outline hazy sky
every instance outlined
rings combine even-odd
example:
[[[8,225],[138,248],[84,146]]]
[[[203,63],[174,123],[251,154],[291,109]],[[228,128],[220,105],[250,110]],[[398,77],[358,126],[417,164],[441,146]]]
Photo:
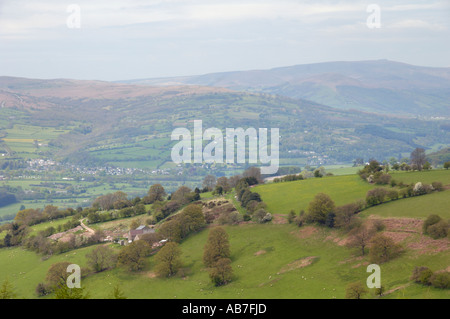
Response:
[[[259,69],[318,62],[386,59],[419,65],[450,67],[450,0],[406,1],[352,1],[238,0],[217,1],[213,0],[124,1],[116,0],[46,0],[42,1],[18,0],[0,0],[0,75],[40,78],[60,78],[116,80],[199,74],[224,71]],[[369,28],[377,22],[373,15],[377,11],[367,10],[371,4],[380,9],[380,28]]]

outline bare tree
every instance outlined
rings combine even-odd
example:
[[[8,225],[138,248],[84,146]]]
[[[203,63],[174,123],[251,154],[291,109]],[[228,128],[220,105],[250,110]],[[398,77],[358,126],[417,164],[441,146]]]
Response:
[[[362,249],[361,250],[361,254],[364,255],[365,253],[365,249],[369,244],[372,237],[374,236],[375,232],[373,229],[371,229],[364,225],[354,229],[350,232],[350,240],[347,245],[350,247],[354,247]]]
[[[421,171],[422,170],[424,165],[426,162],[426,157],[425,150],[422,148],[417,148],[411,153],[410,157],[411,163],[412,166],[416,166],[419,171]]]

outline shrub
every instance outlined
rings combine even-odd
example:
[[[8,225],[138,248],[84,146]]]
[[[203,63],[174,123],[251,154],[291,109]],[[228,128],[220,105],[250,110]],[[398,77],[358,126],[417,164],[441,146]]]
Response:
[[[413,190],[413,194],[417,196],[418,195],[422,195],[430,193],[432,190],[431,186],[429,185],[422,184],[421,182],[417,182],[414,186]]]
[[[53,291],[53,289],[47,284],[42,282],[38,284],[35,291],[38,296],[41,297],[47,295]]]
[[[335,218],[336,216],[334,212],[329,212],[327,215],[325,222],[325,226],[330,227],[328,228],[333,228],[335,224]]]
[[[434,190],[439,191],[443,191],[444,189],[443,184],[440,182],[432,182],[432,184],[431,184]]]
[[[433,274],[430,278],[431,285],[437,288],[444,289],[449,289],[450,287],[450,272],[446,271],[444,272],[437,272]]]
[[[368,191],[366,197],[366,202],[368,206],[372,206],[377,205],[383,203],[387,194],[387,191],[383,188],[375,188]]]
[[[422,276],[422,272],[423,273],[430,271],[431,271],[428,267],[422,266],[420,267],[416,266],[413,270],[413,272],[410,278],[410,280],[412,280],[417,283],[421,283],[421,278],[425,278],[427,276]]]
[[[378,232],[383,231],[386,227],[382,220],[377,219],[377,220],[374,221],[373,224],[374,229]]]
[[[391,175],[387,174],[379,174],[381,175],[376,174],[374,180],[376,184],[381,185],[386,185],[390,183],[391,181]]]
[[[307,222],[317,222],[321,224],[325,224],[327,217],[329,213],[334,212],[335,208],[334,202],[329,195],[322,193],[318,193],[314,198],[309,204],[308,209],[308,215]]]
[[[432,225],[427,228],[427,233],[434,239],[444,238],[447,237],[449,228],[449,224],[445,221],[444,220],[440,220],[440,221]]]
[[[289,223],[293,223],[296,217],[296,214],[294,210],[291,210],[289,213],[288,217],[288,221]]]
[[[210,278],[212,282],[213,282],[215,286],[220,286],[225,285],[231,281],[232,280],[233,272],[231,265],[231,260],[228,258],[220,258],[214,265],[210,270]]]
[[[419,282],[424,285],[431,285],[431,281],[430,280],[433,275],[433,272],[429,269],[424,269],[420,274],[419,278]]]
[[[257,222],[259,223],[263,223],[268,222],[272,220],[272,215],[264,209],[260,208],[262,209],[258,209],[254,214],[254,218],[255,217]]]
[[[392,239],[381,234],[378,234],[373,237],[370,244],[370,248],[369,253],[371,263],[381,263],[386,262],[396,257],[400,254],[401,250],[401,246],[397,245]]]
[[[399,197],[399,192],[395,190],[389,190],[386,195],[388,199],[393,200],[397,200]]]
[[[423,224],[422,231],[423,229],[423,234],[428,234],[428,230],[429,226],[433,225],[437,223],[442,220],[440,216],[433,214],[427,217]]]
[[[362,295],[366,294],[367,292],[367,290],[363,284],[359,282],[354,282],[356,283],[350,283],[346,288],[346,293],[345,298],[348,299],[361,299]]]

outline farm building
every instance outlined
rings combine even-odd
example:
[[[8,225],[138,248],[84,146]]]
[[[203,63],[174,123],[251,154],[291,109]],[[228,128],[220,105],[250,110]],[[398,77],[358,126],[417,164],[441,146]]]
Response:
[[[128,240],[130,243],[134,241],[134,240],[138,240],[140,235],[146,234],[149,233],[154,233],[155,231],[154,229],[149,227],[145,225],[142,225],[137,228],[133,230],[130,230],[128,234]]]

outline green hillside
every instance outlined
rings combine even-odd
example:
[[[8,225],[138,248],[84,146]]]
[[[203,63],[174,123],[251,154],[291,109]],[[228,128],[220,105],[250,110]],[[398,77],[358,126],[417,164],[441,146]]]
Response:
[[[155,272],[156,260],[155,256],[146,257],[143,270],[131,272],[123,266],[97,273],[86,272],[87,263],[86,254],[98,245],[75,249],[63,253],[43,256],[19,247],[0,248],[0,282],[8,278],[19,298],[38,298],[35,290],[38,283],[43,282],[49,267],[57,262],[66,261],[80,265],[84,274],[82,285],[92,298],[110,298],[114,287],[119,286],[127,298],[164,299],[180,298],[187,299],[217,298],[258,299],[272,298],[317,299],[346,298],[346,289],[350,283],[359,282],[364,283],[368,275],[366,266],[372,263],[369,254],[362,255],[358,248],[347,246],[350,234],[341,229],[309,224],[300,227],[290,223],[281,215],[293,210],[305,209],[317,192],[328,193],[337,205],[346,204],[365,197],[367,190],[376,187],[360,179],[358,175],[341,175],[290,182],[274,183],[253,187],[267,204],[269,211],[277,215],[273,221],[265,224],[246,222],[223,226],[229,236],[231,251],[232,281],[225,286],[215,287],[211,282],[207,269],[203,263],[203,250],[212,225],[196,233],[192,233],[180,243],[182,267],[174,277],[160,279]],[[418,266],[427,266],[434,272],[447,269],[450,253],[448,238],[434,239],[422,233],[421,226],[425,218],[431,214],[438,214],[444,219],[450,218],[448,207],[450,189],[425,195],[410,197],[381,204],[361,212],[362,221],[369,224],[381,219],[385,227],[378,232],[393,239],[402,249],[402,253],[391,260],[380,264],[382,283],[386,299],[408,298],[417,299],[439,298],[448,299],[450,295],[448,290],[417,284],[410,280],[413,269]],[[142,215],[91,225],[95,229],[108,231],[118,228],[123,234],[134,220],[144,221],[149,216]],[[424,181],[437,179],[442,182],[448,181],[448,170],[430,172],[400,173],[392,174],[399,178]],[[32,226],[29,235],[34,235],[50,226],[54,227],[65,222],[67,218]],[[221,199],[234,199],[233,192],[221,198],[205,192],[201,200]],[[370,288],[363,298],[378,298]],[[117,244],[107,243],[118,252],[123,248]],[[41,298],[54,298],[52,294]],[[147,209],[154,207],[147,204]]]
[[[297,212],[302,209],[306,210],[309,203],[315,195],[322,192],[329,195],[335,202],[338,206],[353,202],[360,199],[365,199],[367,191],[375,187],[361,180],[358,175],[344,175],[342,176],[332,176],[320,178],[313,178],[297,181],[281,183],[271,183],[266,185],[256,186],[251,190],[260,193],[262,200],[266,203],[269,212],[277,214],[286,214],[293,209]]]
[[[415,197],[404,200],[399,200],[390,202],[364,210],[361,214],[363,216],[369,216],[374,215],[382,217],[393,217],[416,218],[424,219],[432,214],[436,214],[445,219],[450,219],[450,211],[449,207],[450,199],[450,190],[448,190],[443,192],[435,193],[424,196]]]
[[[367,257],[362,259],[355,256],[355,251],[335,243],[334,239],[339,238],[337,232],[324,229],[317,229],[312,234],[310,228],[304,229],[291,225],[243,225],[226,227],[232,249],[232,265],[234,272],[233,282],[223,287],[216,288],[211,283],[202,263],[202,254],[208,231],[205,230],[189,238],[181,244],[184,275],[168,279],[156,278],[152,270],[155,264],[154,257],[147,258],[147,266],[143,272],[132,273],[119,268],[82,278],[82,284],[93,298],[109,298],[115,285],[119,285],[128,298],[161,298],[165,299],[180,298],[192,299],[201,298],[233,298],[242,299],[253,298],[257,299],[272,298],[321,298],[325,299],[345,297],[345,288],[348,283],[358,281],[364,282],[367,277],[366,266]],[[80,249],[44,260],[34,253],[25,251],[20,248],[0,249],[0,281],[10,278],[20,298],[36,298],[34,291],[37,284],[43,280],[50,265],[60,261],[67,261],[78,264],[82,267],[86,266],[85,255],[92,247]],[[423,265],[435,270],[443,269],[448,266],[449,251],[445,253],[416,255],[410,252],[397,259],[382,265],[383,286],[388,290],[410,284],[409,277],[414,266]],[[449,298],[448,291],[412,284],[386,298]],[[301,267],[299,262],[309,257],[314,257],[311,264]],[[365,296],[370,298],[374,297],[373,292]]]

